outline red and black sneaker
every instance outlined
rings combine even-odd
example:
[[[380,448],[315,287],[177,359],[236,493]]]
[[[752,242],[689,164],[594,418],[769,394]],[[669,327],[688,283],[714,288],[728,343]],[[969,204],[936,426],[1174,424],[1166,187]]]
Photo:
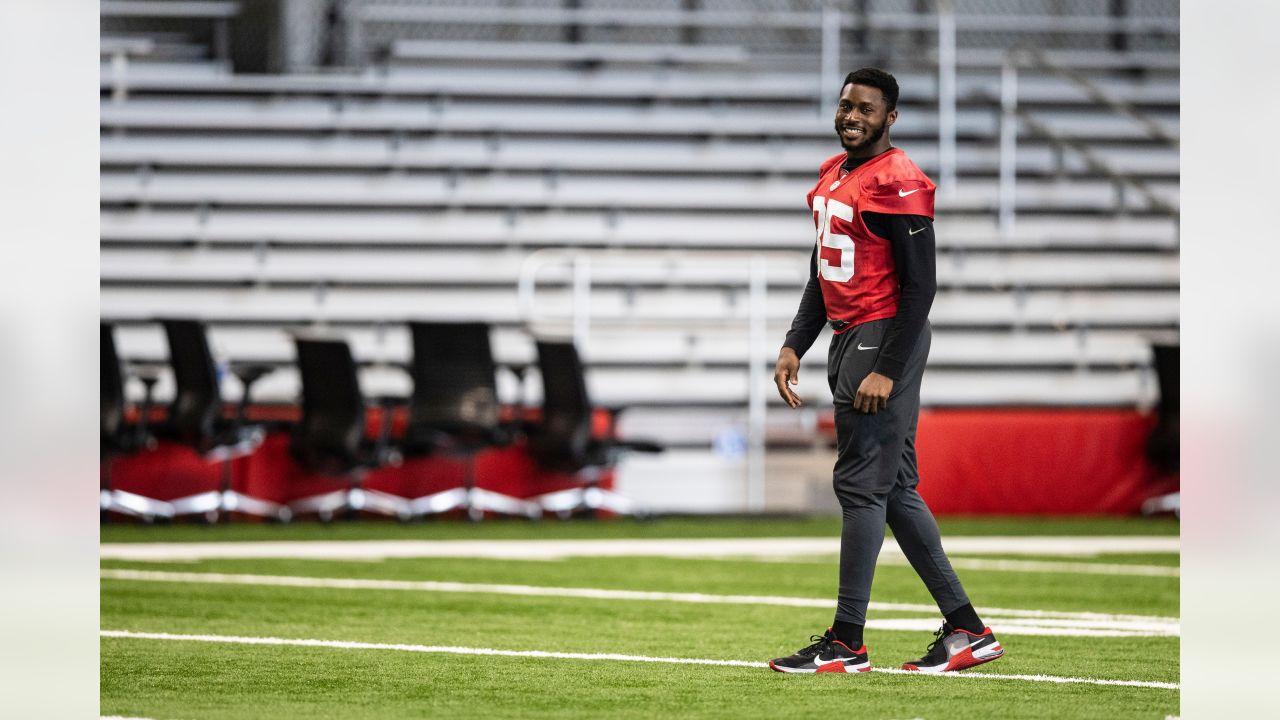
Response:
[[[789,673],[814,673],[833,672],[840,673],[869,671],[871,666],[865,644],[855,651],[835,638],[834,634],[830,628],[821,636],[811,636],[812,644],[798,651],[793,656],[772,659],[768,665],[775,671]]]
[[[945,623],[935,634],[935,640],[928,646],[926,654],[923,658],[907,662],[902,665],[903,670],[931,673],[958,671],[998,659],[1004,652],[1002,647],[989,627],[984,628],[982,634],[975,634],[966,630],[954,628]]]

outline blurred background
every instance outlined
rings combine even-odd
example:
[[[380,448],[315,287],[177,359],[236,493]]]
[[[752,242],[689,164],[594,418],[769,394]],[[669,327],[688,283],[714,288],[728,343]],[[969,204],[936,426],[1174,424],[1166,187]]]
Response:
[[[1131,514],[1178,509],[1179,145],[1179,7],[1173,0],[750,0],[440,0],[103,0],[100,4],[101,136],[102,505],[106,519],[297,517],[360,511],[407,518],[449,513],[533,516],[593,509],[661,513],[837,513],[829,482],[834,438],[822,336],[801,365],[802,410],[788,410],[772,387],[772,365],[800,298],[814,236],[804,199],[822,160],[841,151],[830,124],[843,75],[865,65],[889,69],[902,87],[893,139],[937,183],[938,291],[918,442],[925,497],[939,514]]]

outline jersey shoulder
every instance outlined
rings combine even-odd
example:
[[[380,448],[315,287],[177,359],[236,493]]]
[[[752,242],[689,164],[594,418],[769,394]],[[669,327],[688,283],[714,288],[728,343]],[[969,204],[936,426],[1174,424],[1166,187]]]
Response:
[[[872,190],[905,182],[922,187],[926,186],[932,189],[937,188],[930,179],[903,151],[893,153],[881,162],[876,164],[864,178],[863,187]]]
[[[864,202],[862,210],[882,213],[922,215],[932,218],[934,214],[934,192],[937,186],[903,152],[897,151],[877,164],[863,177],[862,184]]]

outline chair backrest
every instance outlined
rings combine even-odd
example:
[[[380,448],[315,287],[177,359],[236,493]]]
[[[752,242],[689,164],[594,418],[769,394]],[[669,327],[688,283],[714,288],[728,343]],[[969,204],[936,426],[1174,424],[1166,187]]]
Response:
[[[204,323],[189,319],[162,319],[160,322],[166,334],[169,350],[169,362],[175,377],[175,396],[169,412],[169,423],[183,442],[198,444],[207,441],[217,432],[216,425],[222,414],[222,401],[218,380],[217,367],[208,343]]]
[[[542,465],[557,469],[577,470],[586,463],[587,448],[591,440],[591,421],[592,409],[585,382],[585,371],[573,342],[537,340],[538,363],[543,385],[543,418],[537,432],[530,436],[530,454]]]
[[[364,399],[359,386],[357,367],[348,344],[342,340],[295,337],[298,369],[301,377],[302,417],[292,437],[291,450],[294,456],[311,469],[329,473],[341,473],[357,464],[365,428]]]
[[[124,424],[125,404],[123,369],[114,342],[114,329],[111,324],[103,322],[100,325],[100,383],[101,405],[101,443],[104,450],[113,445],[122,432]]]
[[[1154,344],[1153,352],[1159,390],[1159,411],[1163,414],[1180,414],[1180,344]]]
[[[449,433],[482,432],[495,428],[499,422],[499,408],[496,385],[496,369],[490,342],[490,327],[483,323],[411,322],[410,327],[413,343],[412,377],[414,384],[407,435],[411,438],[433,431]]]

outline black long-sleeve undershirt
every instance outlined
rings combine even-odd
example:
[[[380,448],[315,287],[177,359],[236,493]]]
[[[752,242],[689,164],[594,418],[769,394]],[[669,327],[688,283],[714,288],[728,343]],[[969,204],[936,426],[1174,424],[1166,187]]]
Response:
[[[935,239],[932,220],[924,216],[864,212],[861,217],[870,231],[890,242],[900,289],[897,312],[882,342],[874,371],[895,380],[899,380],[924,326],[936,292]],[[818,278],[818,251],[816,246],[811,256],[811,272],[792,325],[783,344],[802,356],[812,346],[827,320],[825,307]]]

